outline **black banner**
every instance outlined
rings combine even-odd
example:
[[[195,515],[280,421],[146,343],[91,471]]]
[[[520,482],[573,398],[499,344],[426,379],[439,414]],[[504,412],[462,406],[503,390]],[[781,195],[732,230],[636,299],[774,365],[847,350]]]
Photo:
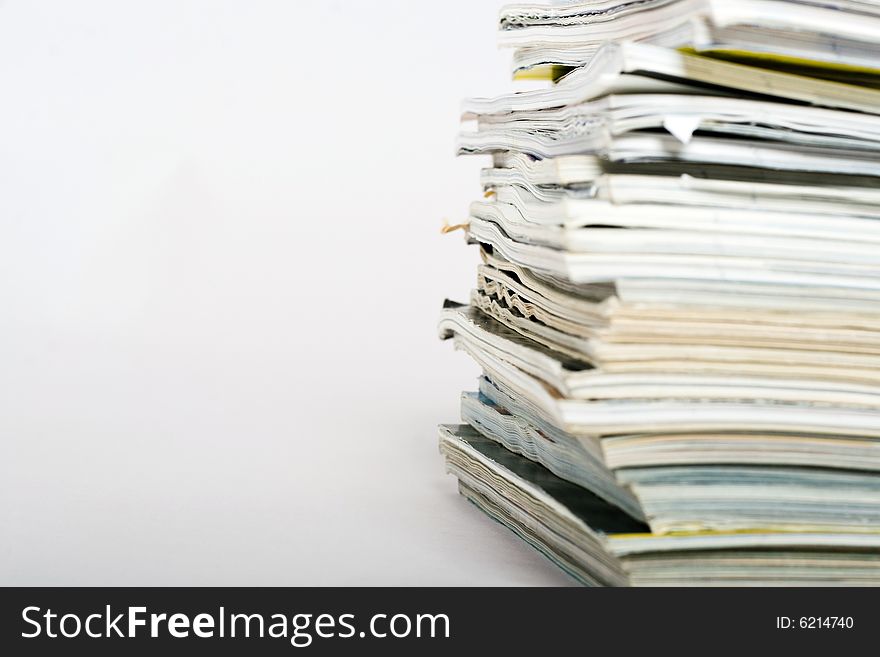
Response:
[[[613,649],[629,656],[636,650],[705,654],[715,649],[752,651],[767,649],[847,649],[880,637],[876,592],[871,589],[513,589],[389,588],[10,588],[0,590],[0,648],[6,655],[67,654],[71,649],[92,655],[295,654],[339,654],[380,651],[384,654],[443,654],[462,649],[544,654],[549,651]]]

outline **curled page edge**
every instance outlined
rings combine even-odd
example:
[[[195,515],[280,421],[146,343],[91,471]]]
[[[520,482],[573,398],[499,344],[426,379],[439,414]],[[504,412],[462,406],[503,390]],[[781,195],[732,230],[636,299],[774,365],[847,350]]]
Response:
[[[690,141],[695,131],[699,128],[702,118],[698,115],[667,115],[663,120],[663,127],[671,134],[683,144],[687,145]]]

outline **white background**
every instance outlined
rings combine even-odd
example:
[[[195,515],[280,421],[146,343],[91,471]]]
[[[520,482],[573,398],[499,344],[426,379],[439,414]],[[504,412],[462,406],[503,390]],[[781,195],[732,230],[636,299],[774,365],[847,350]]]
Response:
[[[171,2],[8,2],[0,9],[0,583],[122,585],[517,585],[569,583],[553,567],[462,500],[437,451],[435,425],[457,420],[459,391],[475,386],[476,367],[436,338],[435,322],[444,295],[463,299],[472,283],[477,256],[459,234],[439,235],[442,218],[458,223],[477,194],[480,159],[453,158],[460,98],[509,89],[509,53],[495,49],[495,0],[348,2]]]

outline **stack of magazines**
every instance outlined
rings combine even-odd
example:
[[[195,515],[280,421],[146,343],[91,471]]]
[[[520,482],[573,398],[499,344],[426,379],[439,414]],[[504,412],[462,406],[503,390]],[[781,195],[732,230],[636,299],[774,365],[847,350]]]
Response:
[[[492,158],[481,179],[485,197],[473,204],[464,231],[481,256],[469,303],[445,302],[439,332],[483,368],[477,389],[461,396],[461,424],[440,427],[440,447],[463,495],[586,585],[879,585],[880,570],[880,1],[858,0],[596,0],[552,5],[513,5],[501,11],[502,43],[514,47],[514,78],[547,79],[546,86],[464,103],[459,152]]]

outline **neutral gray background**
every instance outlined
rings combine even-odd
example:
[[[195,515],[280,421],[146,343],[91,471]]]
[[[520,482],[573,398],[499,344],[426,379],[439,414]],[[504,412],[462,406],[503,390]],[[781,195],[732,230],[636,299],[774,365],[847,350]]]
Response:
[[[459,390],[473,387],[477,368],[436,338],[435,323],[443,296],[464,297],[472,282],[477,255],[457,234],[440,236],[441,220],[460,221],[479,192],[476,173],[484,161],[453,158],[460,97],[509,89],[508,53],[495,49],[495,0],[441,2],[33,2],[0,2],[0,458],[0,584],[213,585],[503,585],[568,584],[549,564],[459,498],[437,452],[435,424],[457,420]]]

